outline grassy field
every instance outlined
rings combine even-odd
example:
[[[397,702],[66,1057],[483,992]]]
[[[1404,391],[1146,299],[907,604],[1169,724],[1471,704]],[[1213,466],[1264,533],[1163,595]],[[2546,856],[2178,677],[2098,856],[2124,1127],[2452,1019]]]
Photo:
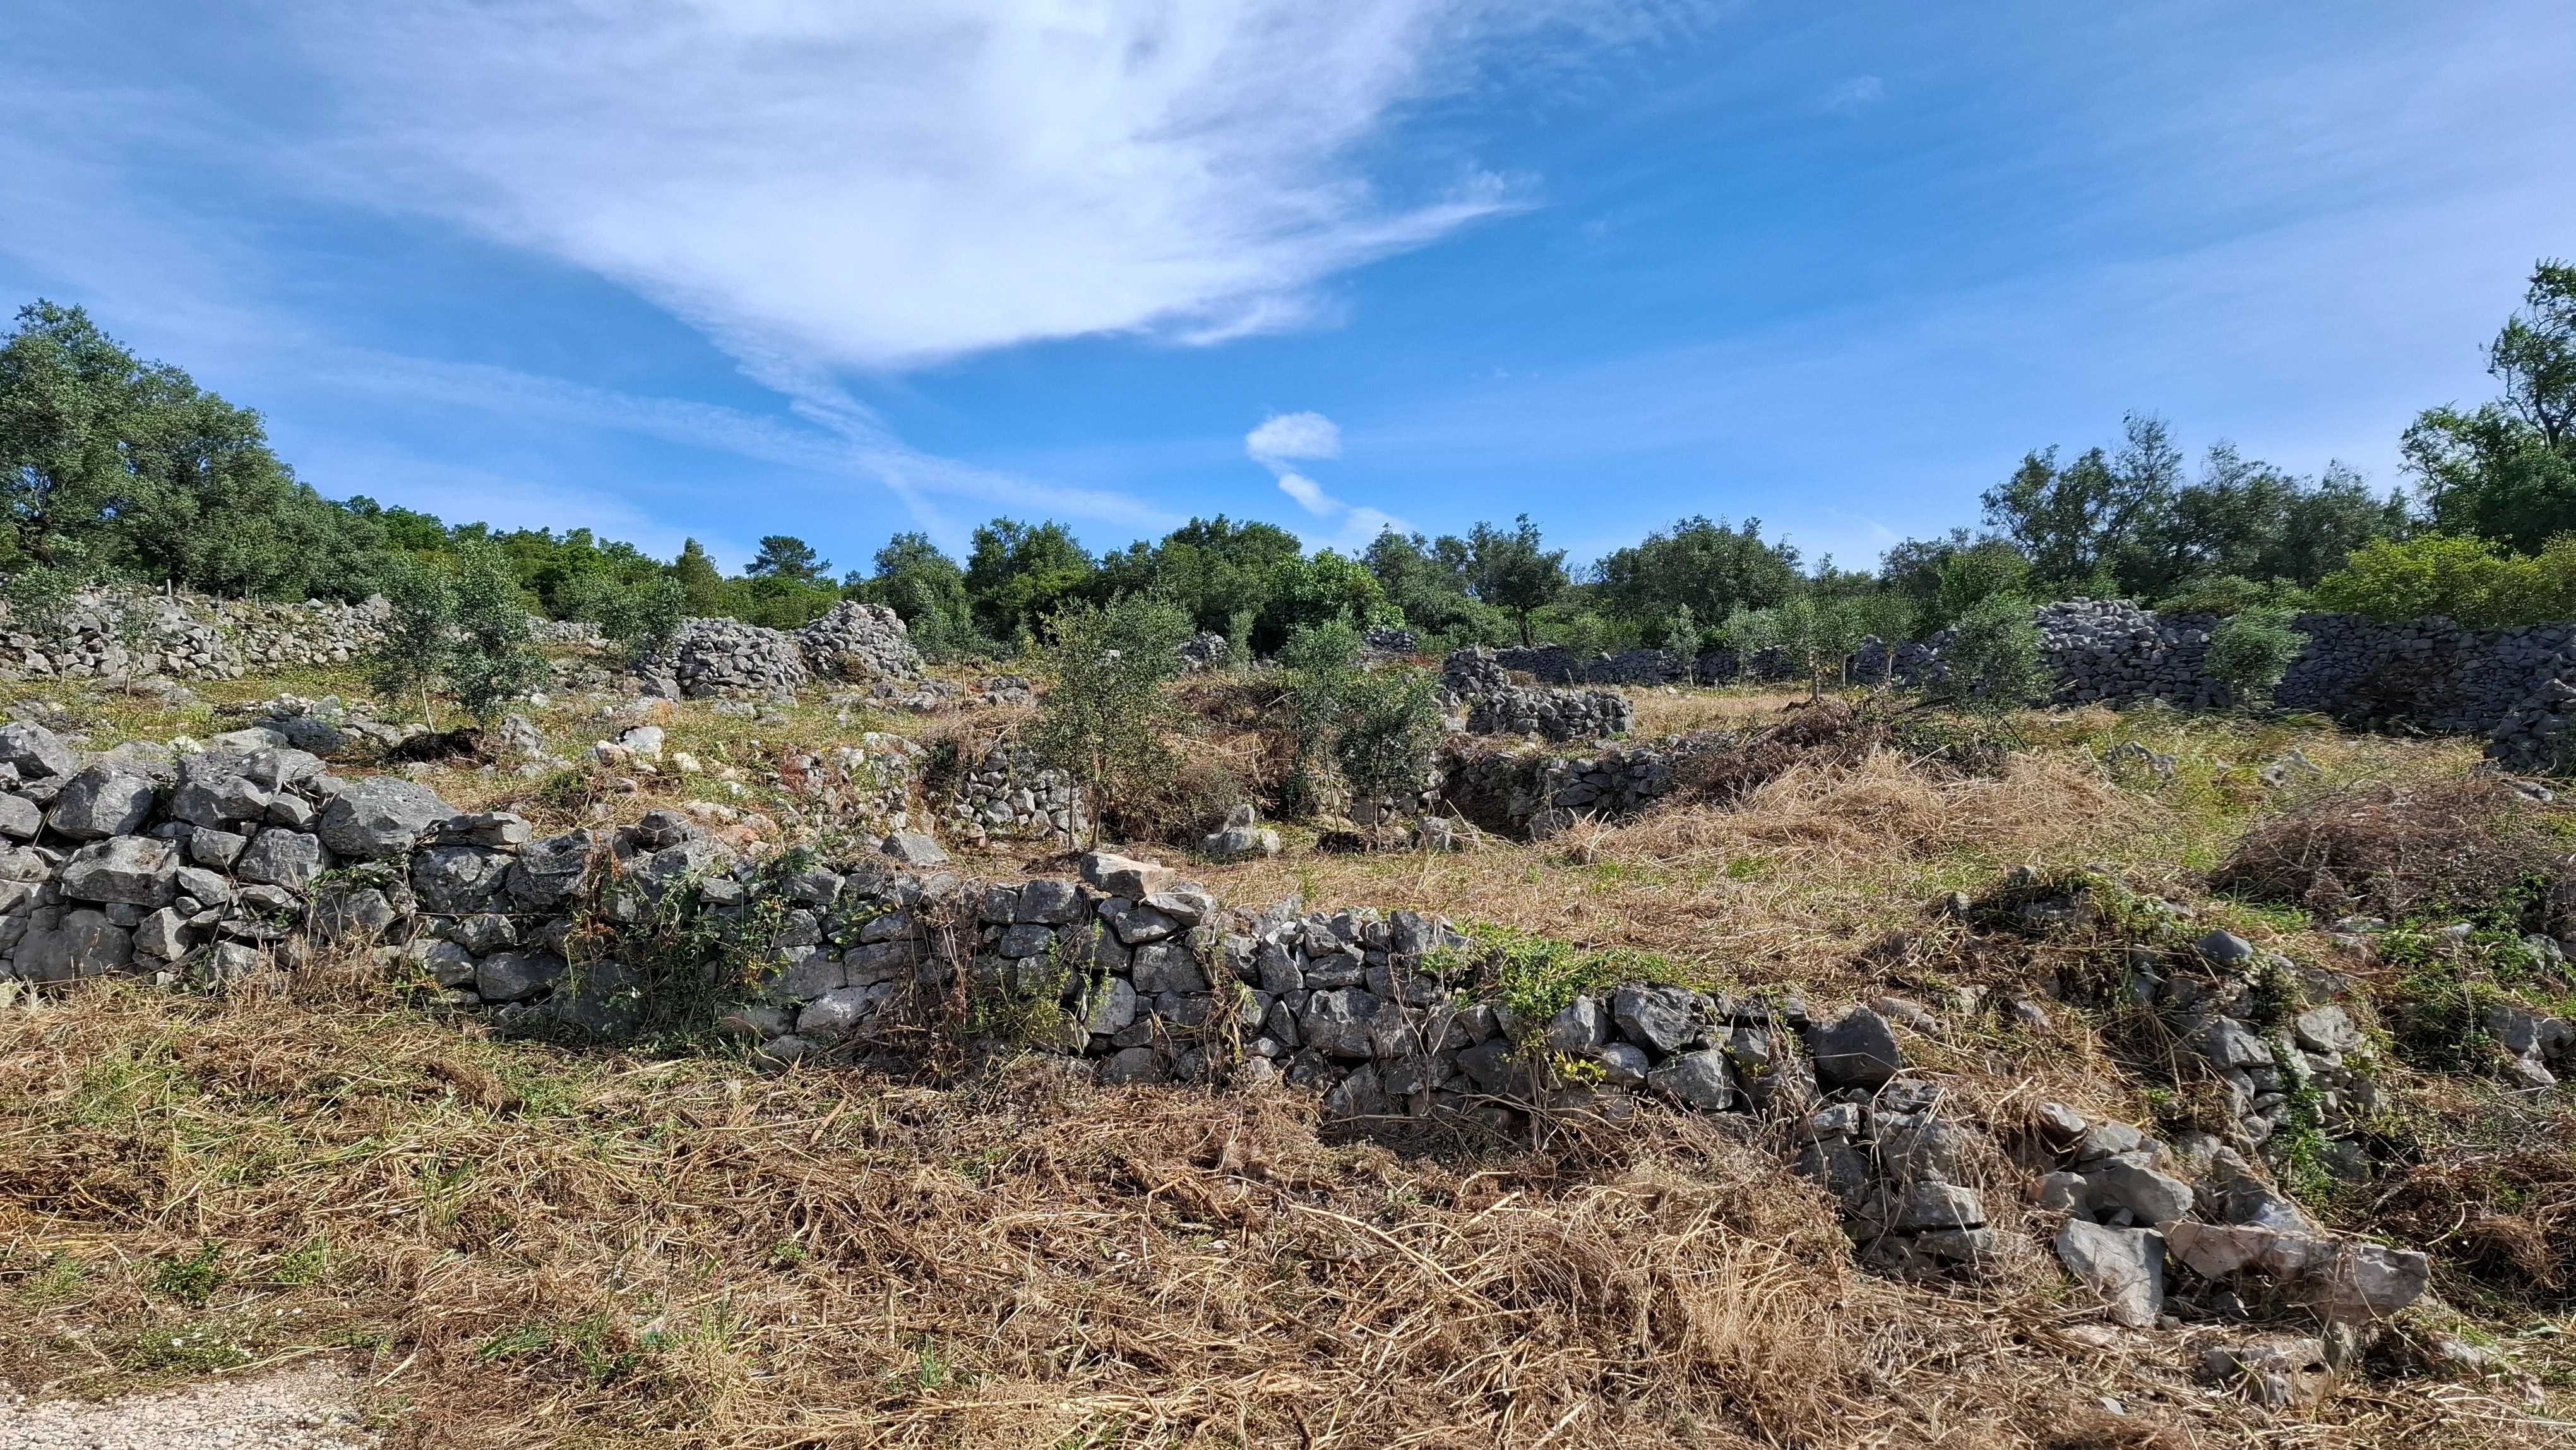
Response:
[[[342,962],[219,999],[119,983],[0,1004],[0,1375],[27,1391],[88,1394],[328,1355],[354,1364],[393,1443],[422,1445],[941,1446],[2455,1446],[2574,1444],[2576,1351],[2566,1350],[2576,1197],[2567,1110],[2475,1077],[2390,1069],[2416,1164],[2368,1185],[2315,1184],[2312,1207],[2342,1228],[2434,1242],[2447,1307],[2416,1312],[2393,1343],[2447,1333],[2506,1348],[2529,1380],[2371,1372],[2312,1410],[2267,1412],[2191,1378],[2199,1330],[2138,1333],[2104,1327],[2028,1235],[1986,1283],[1903,1283],[1858,1270],[1825,1195],[1786,1170],[1782,1130],[1648,1109],[1626,1124],[1574,1118],[1513,1139],[1319,1125],[1314,1100],[1289,1090],[1101,1089],[1048,1058],[946,1052],[901,1079],[828,1065],[761,1073],[712,1040],[643,1053],[509,1041]],[[2051,966],[2045,946],[1971,953],[1931,905],[2022,866],[2100,870],[2292,955],[2380,982],[2403,970],[2339,948],[2307,914],[2213,897],[2204,878],[2252,824],[2347,785],[2459,779],[2476,761],[2474,744],[2347,734],[2320,720],[2237,720],[2095,710],[2022,716],[1992,770],[1952,771],[1896,747],[1790,764],[1734,804],[1676,803],[1629,823],[1455,855],[1318,852],[1297,826],[1281,859],[1195,871],[1228,901],[1418,907],[1591,946],[1640,948],[1709,985],[1795,988],[1822,1002],[2032,982]],[[554,826],[690,799],[776,816],[778,756],[871,729],[990,734],[1002,715],[891,719],[812,702],[765,721],[665,706],[672,747],[741,771],[605,786],[602,773],[421,772],[460,806],[514,805]],[[2080,1004],[2056,1004],[2045,1030],[1975,1019],[1906,1049],[1964,1103],[1998,1123],[2047,1097],[2146,1123],[2161,1109]],[[356,684],[311,676],[205,688],[192,708],[61,698],[100,743],[224,729],[223,706]],[[1645,728],[1751,727],[1779,717],[1783,695],[1641,692]],[[566,756],[622,725],[571,701],[536,717]],[[2171,780],[2130,778],[2102,762],[2128,740],[2175,757]],[[2261,771],[2294,749],[2316,768],[2271,785]],[[960,863],[999,876],[1031,862],[998,855]]]

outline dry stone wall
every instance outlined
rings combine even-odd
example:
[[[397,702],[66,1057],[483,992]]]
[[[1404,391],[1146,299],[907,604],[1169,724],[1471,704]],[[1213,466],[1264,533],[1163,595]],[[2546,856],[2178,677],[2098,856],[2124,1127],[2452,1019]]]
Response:
[[[1634,727],[1634,704],[1617,692],[1525,687],[1512,683],[1498,653],[1478,646],[1453,653],[1444,664],[1442,687],[1449,708],[1465,708],[1464,728],[1471,733],[1536,735],[1554,741],[1601,738],[1629,733]]]
[[[381,599],[355,605],[314,600],[299,604],[226,600],[124,587],[82,590],[37,628],[0,616],[0,681],[59,678],[162,678],[192,680],[239,678],[252,670],[345,663],[368,652],[380,638],[386,607]]]
[[[981,847],[995,841],[1032,841],[1071,845],[1088,835],[1090,820],[1080,785],[1060,770],[1047,766],[1031,747],[1007,740],[994,745],[962,767],[959,782],[946,801],[941,824],[954,839]]]
[[[2560,744],[2576,719],[2576,624],[2556,623],[2497,630],[2470,630],[2439,618],[2385,623],[2349,614],[2305,613],[2292,624],[2310,638],[2273,695],[2280,707],[2319,711],[2361,726],[2396,726],[2489,736],[2491,755],[2511,768],[2556,769],[2568,764],[2576,748]],[[2041,606],[2034,615],[2059,701],[2128,704],[2151,699],[2193,710],[2236,704],[2232,692],[2207,674],[2206,660],[2216,615],[2160,614],[2125,601],[2075,600]],[[1455,701],[1495,698],[1485,729],[1543,728],[1551,713],[1580,714],[1542,690],[1504,700],[1514,671],[1550,684],[1660,685],[1681,679],[1676,660],[1664,651],[1639,650],[1582,657],[1560,645],[1523,649],[1463,650],[1451,655],[1443,680]],[[1935,689],[1945,680],[1946,631],[1917,642],[1867,641],[1849,662],[1851,679],[1869,684],[1894,680]],[[1700,656],[1692,675],[1703,681],[1779,675],[1778,660],[1767,656],[1747,662],[1718,650]]]

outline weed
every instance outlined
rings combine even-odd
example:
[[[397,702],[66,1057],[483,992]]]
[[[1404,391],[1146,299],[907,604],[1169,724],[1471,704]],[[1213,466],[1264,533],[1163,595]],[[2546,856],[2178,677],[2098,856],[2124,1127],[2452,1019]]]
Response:
[[[230,1278],[229,1272],[219,1262],[224,1246],[219,1242],[207,1241],[192,1255],[185,1257],[158,1257],[154,1259],[153,1287],[159,1292],[194,1307],[203,1307]]]

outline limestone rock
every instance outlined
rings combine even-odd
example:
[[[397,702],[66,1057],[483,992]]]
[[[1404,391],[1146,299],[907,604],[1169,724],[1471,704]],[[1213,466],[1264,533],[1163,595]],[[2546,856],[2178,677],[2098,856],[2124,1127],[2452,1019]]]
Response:
[[[424,833],[459,813],[427,786],[397,777],[375,776],[359,780],[334,796],[319,816],[318,831],[322,843],[341,856],[364,860],[385,860],[403,856]]]
[[[2099,1295],[2110,1319],[2131,1328],[2152,1327],[2162,1310],[2165,1292],[2164,1241],[2155,1230],[2106,1227],[2075,1217],[2067,1222],[2056,1239],[2056,1252],[2068,1271]]]

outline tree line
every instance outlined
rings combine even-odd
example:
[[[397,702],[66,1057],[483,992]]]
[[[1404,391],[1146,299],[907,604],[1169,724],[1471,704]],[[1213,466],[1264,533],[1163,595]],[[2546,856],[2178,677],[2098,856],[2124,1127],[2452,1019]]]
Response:
[[[2544,260],[2486,354],[2499,397],[2425,409],[2402,434],[2406,487],[2380,491],[2342,465],[2299,476],[2214,441],[2194,464],[2162,418],[2130,415],[2116,441],[2069,453],[2036,448],[1982,496],[1980,525],[1895,545],[1869,570],[1809,559],[1758,521],[1688,516],[1586,565],[1571,564],[1527,516],[1439,536],[1385,532],[1358,554],[1303,550],[1295,535],[1267,522],[1196,518],[1161,538],[1095,554],[1061,523],[997,518],[976,529],[961,560],[918,532],[897,533],[862,567],[841,572],[798,537],[768,536],[748,568],[728,577],[693,539],[669,561],[584,529],[495,530],[357,497],[327,500],[271,452],[259,416],[199,387],[177,366],[140,360],[75,307],[31,303],[0,345],[0,572],[18,609],[95,580],[135,580],[233,596],[350,599],[423,588],[418,571],[498,570],[528,610],[650,635],[682,615],[723,615],[793,629],[847,598],[891,606],[933,658],[1026,654],[1067,607],[1151,594],[1191,626],[1265,655],[1325,622],[1413,629],[1429,648],[1550,641],[1585,651],[1650,646],[1690,657],[1714,647],[1834,654],[1862,636],[1917,637],[1957,624],[1983,601],[2113,596],[2225,615],[2325,606],[2390,616],[2443,612],[2477,625],[2576,615],[2576,265]]]

